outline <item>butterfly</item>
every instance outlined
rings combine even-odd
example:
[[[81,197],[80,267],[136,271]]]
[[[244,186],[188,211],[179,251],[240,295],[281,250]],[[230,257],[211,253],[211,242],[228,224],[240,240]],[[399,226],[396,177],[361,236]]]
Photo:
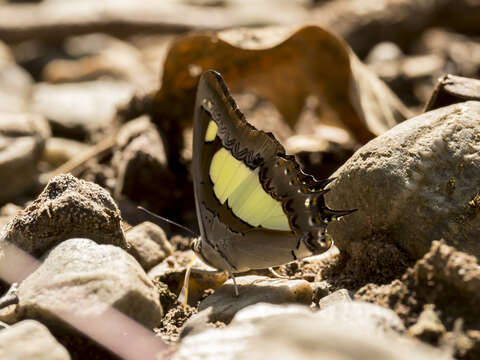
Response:
[[[233,274],[254,269],[264,269],[325,252],[333,244],[326,229],[329,222],[351,213],[356,210],[332,210],[326,206],[324,196],[329,190],[324,188],[334,179],[317,180],[301,169],[294,156],[287,155],[283,147],[272,134],[257,129],[247,122],[237,106],[220,74],[210,69],[201,75],[198,86],[194,114],[193,147],[193,178],[196,210],[201,235],[191,243],[194,251],[208,265],[227,272],[234,282],[236,294],[239,294]]]

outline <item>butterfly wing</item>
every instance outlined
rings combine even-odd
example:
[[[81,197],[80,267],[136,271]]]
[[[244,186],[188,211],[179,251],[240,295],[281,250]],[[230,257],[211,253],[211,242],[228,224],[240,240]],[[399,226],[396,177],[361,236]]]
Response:
[[[327,208],[323,200],[324,186],[329,182],[318,182],[313,177],[302,172],[294,157],[286,155],[284,149],[271,133],[261,132],[248,123],[236,105],[220,75],[213,71],[206,71],[200,78],[197,93],[194,123],[193,165],[195,200],[201,235],[195,249],[206,262],[219,269],[231,269],[235,272],[278,265],[303,257],[323,252],[331,246],[325,232],[327,221],[350,212],[336,212]]]

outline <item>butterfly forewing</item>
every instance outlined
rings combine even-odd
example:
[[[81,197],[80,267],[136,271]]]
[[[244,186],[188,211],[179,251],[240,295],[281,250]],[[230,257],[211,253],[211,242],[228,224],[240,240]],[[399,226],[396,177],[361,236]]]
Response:
[[[206,71],[200,78],[197,94],[194,124],[193,171],[196,207],[203,243],[209,250],[200,255],[213,266],[225,269],[224,263],[236,272],[256,268],[263,268],[282,264],[306,256],[325,251],[330,245],[324,239],[326,223],[323,216],[326,208],[323,201],[322,187],[312,176],[303,173],[294,158],[286,155],[284,149],[272,134],[257,130],[247,122],[237,107],[220,75],[213,71]]]

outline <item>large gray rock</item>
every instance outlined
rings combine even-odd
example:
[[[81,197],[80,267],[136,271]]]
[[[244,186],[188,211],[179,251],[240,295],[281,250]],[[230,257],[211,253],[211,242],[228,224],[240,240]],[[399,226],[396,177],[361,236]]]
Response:
[[[65,241],[52,250],[40,267],[27,277],[20,285],[18,291],[19,302],[18,309],[18,318],[32,318],[54,327],[61,327],[65,325],[64,319],[72,319],[86,324],[98,322],[113,307],[147,327],[151,328],[158,324],[162,317],[162,310],[156,289],[143,270],[133,257],[118,247],[110,245],[98,245],[93,240],[76,238]]]
[[[415,258],[419,258],[429,250],[432,241],[442,238],[459,249],[480,257],[480,243],[478,239],[480,224],[478,215],[480,208],[480,102],[469,101],[426,113],[400,124],[368,143],[359,150],[333,175],[339,178],[330,186],[331,191],[326,196],[327,205],[334,209],[359,209],[355,213],[345,217],[339,223],[331,223],[328,228],[340,250],[352,254],[357,241],[373,240],[393,243]]]
[[[396,360],[429,360],[452,359],[449,355],[415,341],[391,334],[384,334],[380,332],[365,332],[372,327],[351,327],[350,321],[344,323],[342,319],[337,320],[331,319],[327,321],[319,316],[321,312],[316,315],[300,309],[286,309],[284,314],[277,308],[273,310],[267,309],[265,303],[247,308],[238,313],[230,325],[222,329],[210,329],[184,337],[174,358],[175,360],[212,359],[294,359],[371,360],[391,359]],[[259,316],[259,310],[265,313],[265,317]],[[369,321],[368,316],[365,321]]]
[[[7,360],[69,360],[70,356],[66,349],[60,344],[56,340],[45,326],[36,321],[30,320],[24,320],[10,327],[0,331],[0,358]]]
[[[22,194],[33,186],[37,178],[38,172],[37,165],[42,155],[45,145],[46,140],[50,135],[50,130],[47,121],[40,115],[21,113],[0,113],[0,205]]]
[[[0,233],[0,252],[5,240],[35,256],[39,256],[60,242],[73,237],[87,237],[100,243],[117,245],[123,248],[128,248],[121,226],[121,219],[119,210],[108,192],[96,184],[78,179],[70,175],[59,175],[52,179],[38,198],[7,224]]]

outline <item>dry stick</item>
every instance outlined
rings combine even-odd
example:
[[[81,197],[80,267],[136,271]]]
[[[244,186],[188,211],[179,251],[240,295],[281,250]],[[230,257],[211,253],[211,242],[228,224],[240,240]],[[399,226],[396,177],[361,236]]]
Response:
[[[275,0],[243,0],[247,5],[242,7],[234,6],[217,7],[213,17],[211,7],[193,6],[172,1],[126,2],[103,2],[84,0],[80,2],[44,2],[33,5],[0,5],[0,40],[9,43],[16,43],[27,40],[61,40],[67,36],[79,35],[95,32],[100,32],[122,37],[140,33],[167,33],[206,29],[215,30],[250,25],[254,23],[260,25],[292,25],[306,23],[316,24],[330,29],[346,39],[349,44],[361,55],[380,41],[392,41],[403,44],[407,44],[426,28],[442,24],[456,31],[478,33],[478,20],[480,16],[480,6],[477,1],[467,0],[433,0],[429,1],[407,0],[372,0],[368,2],[361,0],[338,0],[313,8],[301,8],[283,1],[281,11],[271,12],[272,7],[279,8],[279,2]],[[252,5],[255,9],[255,15],[251,10]]]
[[[86,162],[98,156],[101,156],[112,150],[112,149],[115,144],[115,134],[109,136],[103,140],[96,144],[91,148],[79,154],[78,156],[71,159],[51,172],[44,174],[40,177],[40,182],[44,185],[48,183],[53,177],[59,175],[59,174],[70,173],[76,177],[84,167]]]
[[[307,9],[300,8],[287,2],[283,2],[284,11],[272,12],[271,7],[278,6],[276,0],[261,1],[253,0],[243,0],[246,6],[228,6],[216,8],[213,17],[211,7],[195,6],[176,1],[121,2],[113,1],[102,2],[89,0],[84,0],[80,2],[44,2],[33,5],[1,5],[0,10],[0,39],[8,43],[13,43],[33,39],[58,40],[68,36],[99,32],[122,36],[141,33],[161,33],[184,32],[192,30],[210,29],[219,30],[236,26],[248,26],[253,22],[260,25],[277,24],[289,25],[305,21],[308,14]],[[255,6],[255,14],[251,10],[251,6]]]

